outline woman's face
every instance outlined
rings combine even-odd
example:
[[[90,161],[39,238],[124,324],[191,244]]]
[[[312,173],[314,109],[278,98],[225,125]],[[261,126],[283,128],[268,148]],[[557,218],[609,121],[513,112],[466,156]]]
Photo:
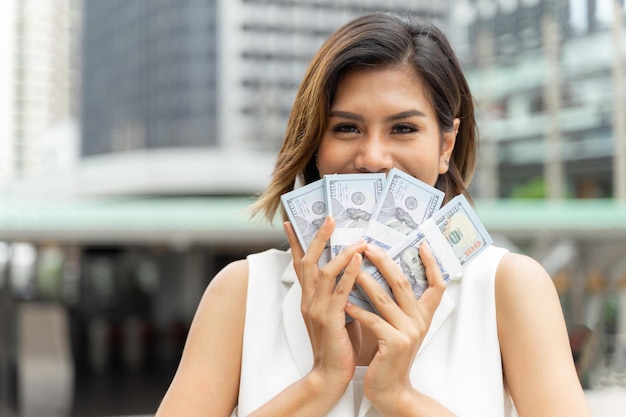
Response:
[[[394,66],[376,69],[355,71],[346,74],[339,84],[317,155],[317,166],[321,176],[328,174],[386,172],[395,167],[433,186],[439,175],[448,171],[448,161],[454,145],[459,120],[455,118],[453,131],[441,134],[434,109],[428,99],[420,79],[409,66]]]

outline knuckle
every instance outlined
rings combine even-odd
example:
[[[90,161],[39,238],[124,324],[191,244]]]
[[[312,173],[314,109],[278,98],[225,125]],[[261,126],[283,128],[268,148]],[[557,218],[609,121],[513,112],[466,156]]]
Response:
[[[376,292],[375,298],[377,303],[381,305],[384,305],[395,304],[395,302],[390,295],[386,292],[382,290]]]
[[[368,315],[365,319],[365,320],[367,323],[367,327],[373,328],[378,325],[379,325],[382,319],[376,315]]]
[[[411,343],[418,340],[423,333],[424,335],[424,328],[423,323],[420,322],[413,327],[407,331],[405,333],[407,337],[407,339],[411,341]]]
[[[302,257],[301,261],[300,261],[303,266],[306,265],[311,265],[314,261],[313,256],[309,253],[308,252]]]
[[[309,310],[309,316],[311,320],[315,323],[319,323],[323,321],[324,314],[324,310],[320,308],[315,308],[311,307]]]
[[[404,331],[404,332],[400,334],[388,342],[393,345],[394,350],[400,351],[404,351],[409,350],[414,343],[412,338]]]
[[[434,282],[428,284],[437,292],[441,292],[442,294],[446,287],[446,285],[442,278],[440,277],[436,277],[438,278],[433,280]]]
[[[335,289],[335,293],[338,295],[344,295],[348,292],[344,287],[340,281],[336,286]]]
[[[413,344],[413,341],[416,340],[412,338],[407,336],[408,337],[403,337],[399,339],[398,345],[401,350],[406,350],[410,349]]]
[[[319,276],[321,280],[326,280],[332,277],[333,273],[332,275],[326,268],[322,268],[320,271],[320,275]]]
[[[412,291],[411,283],[410,282],[406,277],[402,276],[401,278],[397,280],[397,285],[401,290],[406,291]]]

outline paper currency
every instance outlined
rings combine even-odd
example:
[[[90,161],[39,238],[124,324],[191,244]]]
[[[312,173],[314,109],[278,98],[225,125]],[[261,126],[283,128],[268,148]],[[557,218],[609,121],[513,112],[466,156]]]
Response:
[[[335,219],[335,229],[330,239],[331,257],[336,256],[344,247],[352,244],[357,240],[362,237],[382,192],[386,177],[385,173],[366,173],[362,174],[334,174],[325,176],[326,199],[328,206],[328,211]]]
[[[493,240],[486,230],[476,214],[467,200],[462,194],[452,199],[446,206],[450,208],[446,210],[441,210],[439,215],[433,217],[440,233],[446,238],[461,265],[464,265],[469,262],[482,252],[485,248],[492,244]]]
[[[315,235],[323,223],[328,213],[326,201],[325,183],[323,179],[319,180],[296,189],[281,196],[281,200],[300,243],[304,251],[306,251]],[[327,247],[320,259],[319,264],[321,266],[325,265],[330,259],[330,248]]]
[[[459,279],[462,274],[462,267],[474,259],[493,242],[491,238],[464,196],[460,195],[453,199],[399,243],[388,251],[395,263],[400,266],[405,276],[410,282],[414,295],[419,299],[428,286],[424,267],[419,256],[419,247],[426,241],[431,247],[436,260],[446,282],[452,279]],[[365,270],[393,297],[390,286],[380,272],[370,263]],[[377,312],[370,302],[369,308],[365,303],[369,301],[363,291],[350,293],[350,301],[372,312]]]
[[[387,176],[387,180],[380,199],[374,211],[364,234],[365,239],[387,250],[391,248],[412,232],[441,207],[445,193],[393,167]]]

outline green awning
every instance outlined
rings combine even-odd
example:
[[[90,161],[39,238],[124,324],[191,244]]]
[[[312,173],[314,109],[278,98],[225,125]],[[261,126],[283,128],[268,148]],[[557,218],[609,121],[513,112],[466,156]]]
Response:
[[[192,198],[110,198],[64,201],[0,201],[0,241],[10,241],[100,243],[233,243],[284,242],[284,237],[280,220],[275,221],[273,227],[260,218],[251,220],[249,208],[253,198],[239,197],[196,197]],[[476,210],[482,222],[490,233],[500,233],[512,238],[571,237],[588,240],[622,239],[626,243],[626,205],[610,200],[566,200],[555,202],[540,200],[477,200]]]
[[[284,240],[279,222],[274,228],[261,219],[251,219],[249,209],[252,202],[251,198],[208,197],[204,198],[115,198],[52,202],[39,201],[0,203],[0,240],[45,241],[72,241],[90,243],[145,243],[149,242],[180,243],[206,243],[219,242],[228,243]]]

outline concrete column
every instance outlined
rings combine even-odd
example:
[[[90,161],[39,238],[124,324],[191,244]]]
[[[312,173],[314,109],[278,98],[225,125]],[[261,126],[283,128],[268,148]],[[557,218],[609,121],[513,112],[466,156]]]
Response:
[[[480,125],[480,161],[478,169],[478,181],[480,197],[490,199],[498,197],[498,167],[497,146],[494,136],[492,132],[493,78],[492,70],[494,65],[494,45],[493,34],[483,29],[478,36],[479,63],[481,86],[479,95],[477,98],[481,110]]]
[[[17,357],[18,385],[18,393],[21,414],[28,417],[69,417],[72,408],[74,389],[74,367],[70,343],[69,328],[69,321],[66,310],[61,305],[52,303],[21,302],[18,309],[18,353]]]
[[[615,198],[623,203],[626,203],[626,114],[625,93],[624,52],[623,39],[624,33],[623,14],[624,12],[620,0],[614,0],[614,20],[612,29],[613,45],[613,55],[612,76],[614,96],[613,111],[613,135],[614,143],[613,166],[613,193]]]
[[[561,104],[560,100],[561,90],[561,76],[559,66],[559,25],[551,16],[543,16],[542,27],[546,68],[546,76],[544,88],[544,100],[546,105],[547,125],[545,141],[546,147],[546,157],[544,161],[544,175],[546,183],[546,191],[548,199],[561,199],[564,195],[564,172],[561,146],[561,132],[559,118]]]

